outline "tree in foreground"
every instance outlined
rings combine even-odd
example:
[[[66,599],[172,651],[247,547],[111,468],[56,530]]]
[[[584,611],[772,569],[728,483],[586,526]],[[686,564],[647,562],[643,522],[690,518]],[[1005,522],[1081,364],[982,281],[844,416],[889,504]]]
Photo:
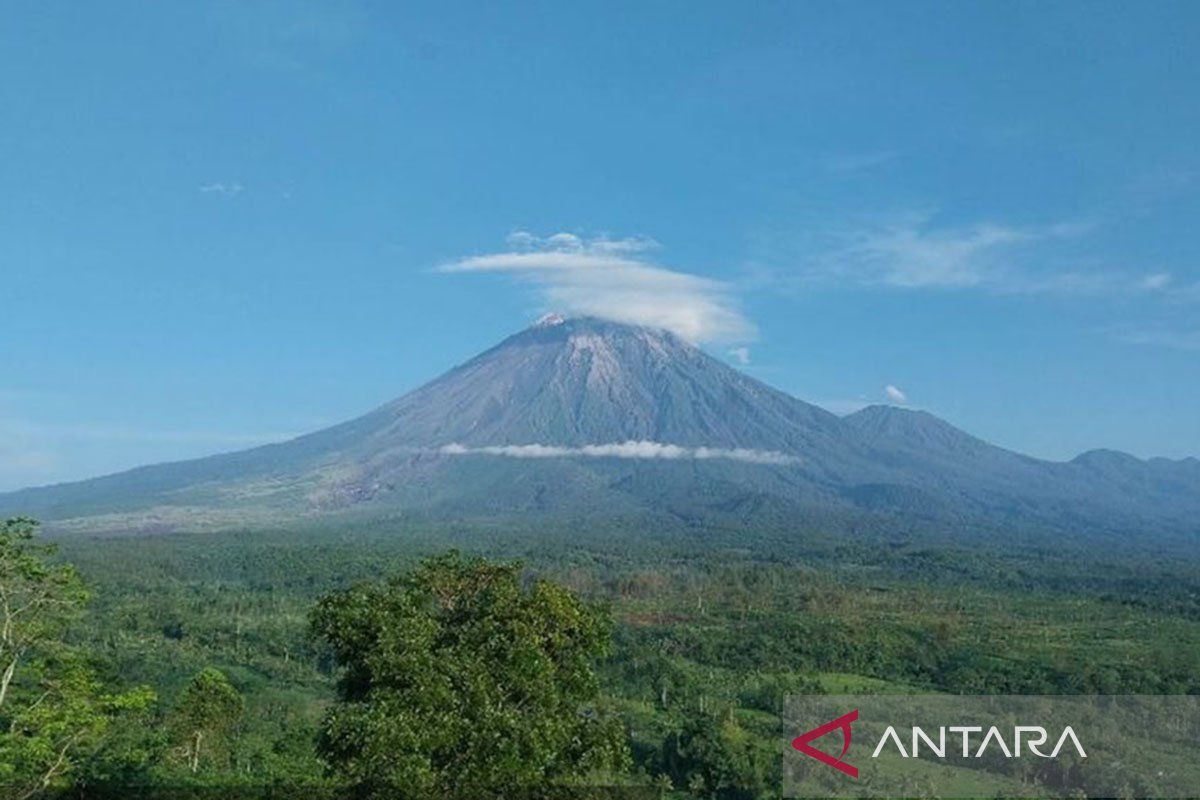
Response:
[[[53,548],[33,541],[37,523],[25,517],[0,522],[0,793],[1,797],[26,798],[70,784],[72,773],[82,761],[100,755],[119,719],[144,712],[155,702],[154,693],[144,688],[121,693],[106,692],[83,655],[62,640],[88,595],[80,578],[70,565],[53,563]]]
[[[311,616],[312,633],[327,644],[341,672],[337,702],[324,721],[320,744],[321,754],[338,773],[364,789],[384,789],[401,796],[499,797],[559,784],[585,781],[596,774],[624,768],[627,758],[624,733],[617,721],[597,713],[599,691],[593,663],[608,651],[611,623],[606,613],[576,598],[569,590],[543,579],[524,583],[520,565],[465,559],[453,553],[425,561],[414,573],[375,584],[365,584],[321,598]]]

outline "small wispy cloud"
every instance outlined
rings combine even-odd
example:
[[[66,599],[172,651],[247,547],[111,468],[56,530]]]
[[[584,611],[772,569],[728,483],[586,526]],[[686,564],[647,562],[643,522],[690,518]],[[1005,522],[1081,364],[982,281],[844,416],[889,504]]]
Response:
[[[439,266],[439,271],[450,273],[494,273],[511,275],[535,287],[546,306],[569,314],[597,316],[621,322],[665,328],[692,342],[741,342],[755,338],[755,327],[740,311],[733,289],[730,284],[658,265],[648,256],[660,246],[650,237],[612,238],[605,236],[586,238],[565,232],[542,237],[521,230],[508,236],[506,251],[469,257]]]
[[[833,173],[853,173],[865,171],[882,166],[896,159],[899,154],[895,149],[852,153],[844,153],[828,157],[824,163],[826,170]]]
[[[198,189],[201,193],[225,196],[235,196],[243,192],[245,187],[239,182],[236,181],[232,182],[215,182],[199,186]]]
[[[906,393],[898,387],[889,383],[884,388],[884,393],[888,400],[897,404],[906,404],[908,399]]]
[[[1142,292],[1156,295],[1167,303],[1166,308],[1171,309],[1187,308],[1200,301],[1200,281],[1186,278],[1179,280],[1174,274],[1165,272],[1147,274],[1139,282],[1136,288]]]
[[[737,364],[744,366],[749,365],[751,360],[749,347],[740,346],[731,348],[726,352]]]
[[[822,256],[822,267],[831,275],[867,284],[881,284],[906,288],[951,287],[972,287],[996,280],[999,274],[1005,271],[1002,256],[1020,246],[1053,234],[993,223],[980,223],[966,226],[937,228],[931,226],[927,216],[915,215],[875,226],[845,232],[843,245]]]
[[[1139,283],[1140,288],[1153,291],[1167,288],[1172,283],[1172,275],[1168,273],[1156,273],[1145,276]]]
[[[1070,242],[1086,235],[1094,226],[1088,223],[1067,221],[1037,226],[1019,226],[989,221],[957,225],[939,225],[928,212],[902,214],[855,227],[835,228],[821,249],[805,257],[801,275],[803,283],[826,282],[905,289],[979,289],[996,293],[1081,295],[1160,291],[1168,287],[1172,279],[1168,273],[1071,266],[1066,266],[1077,259],[1064,256],[1061,251]]]
[[[770,465],[786,465],[799,463],[799,457],[775,451],[740,448],[689,447],[644,440],[632,440],[626,442],[579,446],[578,447],[536,444],[470,447],[455,443],[438,448],[437,453],[450,456],[481,455],[534,459],[579,457],[660,460],[708,460],[719,459]]]
[[[1200,329],[1174,328],[1162,326],[1125,329],[1114,334],[1117,340],[1129,344],[1159,347],[1189,351],[1200,351]]]

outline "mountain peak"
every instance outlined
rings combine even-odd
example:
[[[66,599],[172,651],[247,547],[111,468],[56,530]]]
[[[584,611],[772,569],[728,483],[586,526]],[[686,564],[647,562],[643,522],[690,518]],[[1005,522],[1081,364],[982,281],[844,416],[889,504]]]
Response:
[[[666,329],[615,320],[610,318],[587,315],[564,315],[557,312],[549,312],[538,319],[529,329],[563,328],[570,331],[615,332],[649,332],[674,337],[675,335]]]
[[[1081,464],[1096,467],[1115,467],[1144,464],[1142,460],[1131,454],[1108,448],[1098,448],[1083,452],[1073,459],[1072,463]]]
[[[776,429],[778,422],[762,420],[748,426],[734,423],[730,415],[744,414],[751,418],[778,413],[756,408],[764,402],[781,403],[829,421],[799,401],[787,399],[720,362],[669,331],[587,316],[565,318],[555,315],[517,333],[414,393],[385,406],[391,419],[405,418],[405,425],[387,425],[405,444],[441,446],[452,442],[474,446],[544,445],[579,446],[636,440],[695,447],[782,449],[789,437]]]
[[[672,355],[694,357],[701,352],[697,347],[668,330],[592,316],[569,316],[554,313],[545,315],[532,325],[502,341],[499,345],[479,356],[484,357],[504,348],[537,346],[552,344],[572,350],[587,349],[595,350],[617,348],[623,350],[622,359],[641,353],[658,360]]]
[[[953,429],[953,426],[930,413],[922,410],[887,404],[872,404],[842,418],[861,430],[889,431],[910,430],[924,428]]]
[[[0,496],[0,513],[35,513],[48,518],[87,517],[93,529],[168,528],[197,524],[240,525],[359,506],[367,513],[501,514],[580,513],[680,514],[684,519],[726,519],[762,502],[791,514],[851,508],[941,514],[1057,521],[1067,512],[1107,525],[1132,522],[1193,526],[1200,507],[1200,462],[1141,462],[1121,454],[1091,453],[1065,464],[1038,461],[988,444],[921,410],[875,405],[841,418],[755,380],[666,330],[593,317],[551,314],[423,386],[354,420],[279,444],[194,461],[148,467],[91,481]]]
[[[872,405],[841,418],[871,445],[900,444],[912,448],[961,451],[966,450],[981,450],[992,446],[926,411],[890,405]]]

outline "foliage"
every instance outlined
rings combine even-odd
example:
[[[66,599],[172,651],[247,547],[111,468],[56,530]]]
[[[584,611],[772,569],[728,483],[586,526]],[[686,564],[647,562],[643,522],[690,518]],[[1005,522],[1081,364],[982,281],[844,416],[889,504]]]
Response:
[[[687,789],[698,796],[735,800],[753,800],[778,787],[780,776],[772,771],[779,759],[779,752],[757,748],[754,739],[741,729],[732,713],[728,712],[719,718],[701,713],[688,714],[677,731],[666,738],[663,747],[663,765],[676,786]]]
[[[137,724],[109,725],[100,746],[83,748],[57,785],[74,782],[84,796],[125,797],[131,785],[172,798],[230,790],[240,797],[345,795],[336,777],[326,778],[315,745],[328,711],[342,707],[335,678],[343,674],[323,645],[319,656],[305,638],[315,600],[365,580],[384,596],[387,576],[413,570],[421,558],[453,546],[494,559],[523,558],[542,575],[586,601],[611,607],[612,654],[595,663],[600,696],[584,705],[617,713],[626,731],[633,766],[623,775],[606,775],[603,780],[670,788],[670,798],[753,791],[770,798],[779,791],[780,703],[788,693],[928,692],[1109,693],[1155,694],[1200,692],[1200,560],[1190,551],[1155,549],[1135,541],[1082,548],[1068,539],[1009,536],[1000,542],[974,530],[950,538],[885,523],[838,537],[811,522],[797,523],[787,536],[698,529],[684,536],[639,528],[469,526],[368,521],[353,526],[100,539],[62,538],[60,556],[76,564],[93,596],[78,625],[56,627],[55,647],[81,654],[107,693],[151,683],[166,702],[166,710],[142,710]],[[195,774],[169,745],[171,712],[196,673],[217,667],[244,696],[245,712],[214,757],[203,756]],[[534,584],[519,572],[523,593]]]
[[[224,673],[214,667],[207,667],[194,676],[180,696],[171,713],[168,724],[173,736],[191,771],[197,773],[203,755],[210,756],[227,748],[228,737],[238,723],[244,708],[244,699]]]
[[[0,523],[0,711],[2,711],[18,666],[40,645],[54,641],[75,615],[87,596],[81,580],[71,565],[52,565],[46,560],[55,552],[52,546],[34,544],[33,538],[37,523],[31,519],[18,517]]]
[[[19,518],[0,523],[0,656],[3,669],[0,686],[0,791],[14,798],[25,798],[67,783],[79,764],[102,753],[112,728],[122,719],[147,710],[155,701],[155,694],[145,686],[122,692],[106,691],[81,653],[61,642],[61,637],[87,595],[74,568],[46,562],[53,549],[33,544],[34,522]]]
[[[322,733],[321,751],[334,767],[357,784],[420,796],[495,796],[577,778],[597,770],[619,766],[622,751],[611,724],[597,710],[599,688],[593,665],[607,651],[610,625],[605,613],[547,580],[523,581],[520,565],[465,559],[453,553],[424,561],[416,572],[379,584],[365,584],[321,598],[312,616],[313,633],[328,643],[342,672],[338,684],[339,703],[328,713]]]

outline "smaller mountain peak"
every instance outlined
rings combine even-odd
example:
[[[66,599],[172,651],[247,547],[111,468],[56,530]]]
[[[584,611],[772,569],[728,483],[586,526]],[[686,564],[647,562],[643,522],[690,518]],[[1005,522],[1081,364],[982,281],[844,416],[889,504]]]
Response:
[[[1086,451],[1072,459],[1073,463],[1095,466],[1107,466],[1141,464],[1142,460],[1131,454],[1109,448],[1099,448]]]
[[[944,424],[946,423],[928,412],[910,407],[892,404],[871,404],[843,417],[864,421],[910,422],[915,423],[921,420],[932,421]]]
[[[874,442],[883,439],[901,439],[918,444],[923,447],[936,446],[943,448],[986,447],[990,445],[970,435],[927,411],[890,405],[871,405],[851,414],[841,417],[843,421]]]
[[[545,328],[557,326],[564,324],[566,320],[564,316],[555,312],[549,312],[540,317],[535,323],[533,327],[538,328]]]

